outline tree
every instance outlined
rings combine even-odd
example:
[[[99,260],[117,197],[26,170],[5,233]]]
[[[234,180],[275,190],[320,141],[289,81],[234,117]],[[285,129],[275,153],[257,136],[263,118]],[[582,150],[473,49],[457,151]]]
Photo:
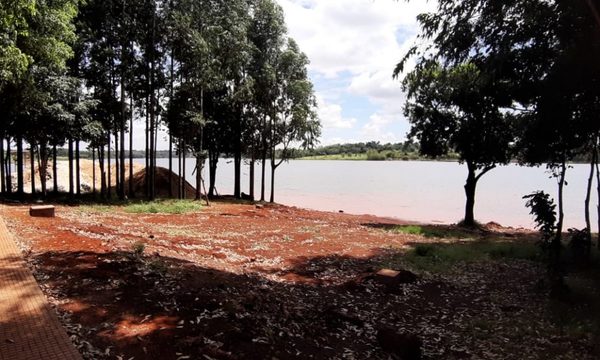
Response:
[[[250,75],[253,79],[252,100],[251,108],[249,112],[248,137],[250,161],[250,197],[254,200],[254,164],[256,156],[260,156],[262,163],[261,186],[261,201],[265,201],[265,183],[266,161],[270,151],[270,140],[268,122],[277,115],[277,98],[278,94],[277,73],[277,63],[285,42],[286,28],[282,8],[270,0],[260,0],[255,3],[249,34],[250,39],[253,45],[252,60],[250,67]]]
[[[215,34],[214,60],[219,64],[219,74],[221,78],[222,88],[227,90],[226,100],[233,114],[226,119],[230,122],[227,126],[230,130],[230,137],[228,146],[234,159],[234,194],[235,198],[241,198],[241,168],[243,154],[245,150],[244,135],[245,130],[244,117],[245,107],[252,97],[252,78],[248,75],[252,48],[248,35],[250,20],[250,11],[249,6],[251,2],[244,0],[234,0],[230,1],[220,1],[215,4],[215,16],[214,20],[216,24],[213,30]]]
[[[0,35],[0,91],[3,97],[8,94],[7,86],[12,85],[11,91],[18,92],[6,110],[7,123],[15,136],[17,147],[17,192],[23,197],[23,141],[27,124],[27,112],[34,109],[29,106],[36,104],[35,99],[39,93],[36,89],[35,74],[44,71],[57,72],[65,69],[66,60],[73,55],[70,45],[75,39],[74,28],[71,22],[77,11],[77,0],[70,0],[47,2],[19,1],[0,5],[0,23],[4,31]]]
[[[307,66],[309,61],[305,54],[301,52],[294,40],[288,39],[287,47],[280,56],[277,65],[277,77],[278,91],[276,116],[272,117],[269,125],[271,158],[271,191],[270,202],[274,202],[275,184],[275,171],[282,163],[291,157],[289,149],[291,145],[296,143],[306,149],[315,145],[320,134],[321,126],[315,110],[317,105],[312,84],[308,78]],[[281,148],[280,159],[276,159],[276,149],[279,145]]]
[[[7,83],[13,82],[20,78],[27,70],[33,60],[30,54],[28,54],[20,47],[19,40],[28,35],[30,25],[27,19],[35,15],[36,9],[35,2],[27,0],[21,0],[19,1],[14,1],[9,4],[2,3],[0,6],[0,26],[3,30],[0,34],[0,92]]]
[[[555,237],[552,248],[556,249],[555,260],[560,249],[564,215],[562,194],[566,181],[567,162],[583,150],[593,157],[594,145],[593,135],[597,128],[598,91],[600,80],[597,64],[600,59],[598,4],[588,0],[565,1],[525,0],[511,0],[499,2],[492,0],[439,0],[436,12],[419,16],[422,32],[420,36],[427,45],[423,47],[415,46],[397,66],[396,76],[402,71],[407,59],[415,55],[422,59],[431,58],[446,65],[457,65],[467,62],[475,64],[481,72],[494,80],[495,96],[505,99],[508,106],[504,111],[511,112],[518,120],[517,142],[521,162],[531,165],[546,163],[558,179],[558,217]]]
[[[476,187],[480,178],[499,164],[507,164],[510,160],[510,144],[513,139],[510,124],[510,117],[502,112],[494,96],[490,95],[490,80],[473,64],[468,63],[452,67],[446,68],[435,62],[424,62],[408,75],[403,83],[408,95],[405,112],[412,126],[409,137],[416,137],[420,142],[420,153],[434,158],[447,154],[450,150],[458,153],[461,161],[467,165],[468,173],[465,185],[466,204],[463,225],[470,227],[475,226],[474,210]]]

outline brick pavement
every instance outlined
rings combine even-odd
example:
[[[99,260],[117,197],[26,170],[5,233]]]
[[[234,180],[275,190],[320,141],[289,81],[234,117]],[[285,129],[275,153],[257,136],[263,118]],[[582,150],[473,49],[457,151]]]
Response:
[[[0,360],[81,360],[82,358],[71,342],[57,317],[24,261],[20,252],[9,233],[4,221],[0,217]]]

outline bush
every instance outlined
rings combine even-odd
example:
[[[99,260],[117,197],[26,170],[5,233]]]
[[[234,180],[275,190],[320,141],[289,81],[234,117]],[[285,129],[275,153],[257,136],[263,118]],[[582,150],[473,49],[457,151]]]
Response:
[[[144,202],[125,206],[124,211],[130,213],[146,213],[155,214],[159,213],[168,214],[183,214],[198,211],[202,209],[202,205],[198,201],[186,200],[168,200],[164,201]]]
[[[367,153],[367,160],[374,161],[382,161],[386,160],[386,155],[376,150],[368,150]]]

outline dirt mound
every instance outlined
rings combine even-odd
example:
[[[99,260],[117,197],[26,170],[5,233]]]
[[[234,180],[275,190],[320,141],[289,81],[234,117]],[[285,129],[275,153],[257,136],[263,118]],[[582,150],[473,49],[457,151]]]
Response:
[[[172,190],[172,196],[177,198],[179,178],[178,175],[165,168],[156,167],[155,184],[156,197],[161,198],[169,198],[169,178],[171,178]],[[144,168],[134,173],[133,178],[133,185],[135,196],[144,196],[145,192],[145,185],[146,173]],[[185,181],[185,197],[189,199],[195,198],[196,190],[189,182]],[[129,179],[127,179],[125,183],[125,189],[129,189]]]

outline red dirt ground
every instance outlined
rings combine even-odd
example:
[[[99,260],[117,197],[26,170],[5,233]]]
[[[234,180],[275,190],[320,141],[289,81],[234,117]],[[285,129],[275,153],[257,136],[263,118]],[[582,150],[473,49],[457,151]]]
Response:
[[[387,359],[391,356],[381,347],[376,338],[378,328],[393,328],[396,332],[416,334],[422,339],[425,357],[444,359],[475,358],[537,358],[545,354],[554,358],[593,359],[587,340],[561,336],[559,330],[547,322],[541,305],[547,295],[535,287],[544,269],[530,262],[510,261],[465,265],[447,276],[420,273],[418,282],[391,289],[374,282],[367,276],[400,256],[416,242],[429,241],[417,235],[398,234],[381,229],[382,225],[402,224],[398,220],[311,211],[277,205],[260,207],[252,205],[217,202],[211,207],[186,215],[130,214],[117,207],[58,207],[55,219],[30,218],[27,206],[10,206],[3,214],[23,249],[42,288],[60,313],[63,322],[84,356],[89,359],[330,359]],[[493,233],[494,237],[513,238],[513,233]]]

